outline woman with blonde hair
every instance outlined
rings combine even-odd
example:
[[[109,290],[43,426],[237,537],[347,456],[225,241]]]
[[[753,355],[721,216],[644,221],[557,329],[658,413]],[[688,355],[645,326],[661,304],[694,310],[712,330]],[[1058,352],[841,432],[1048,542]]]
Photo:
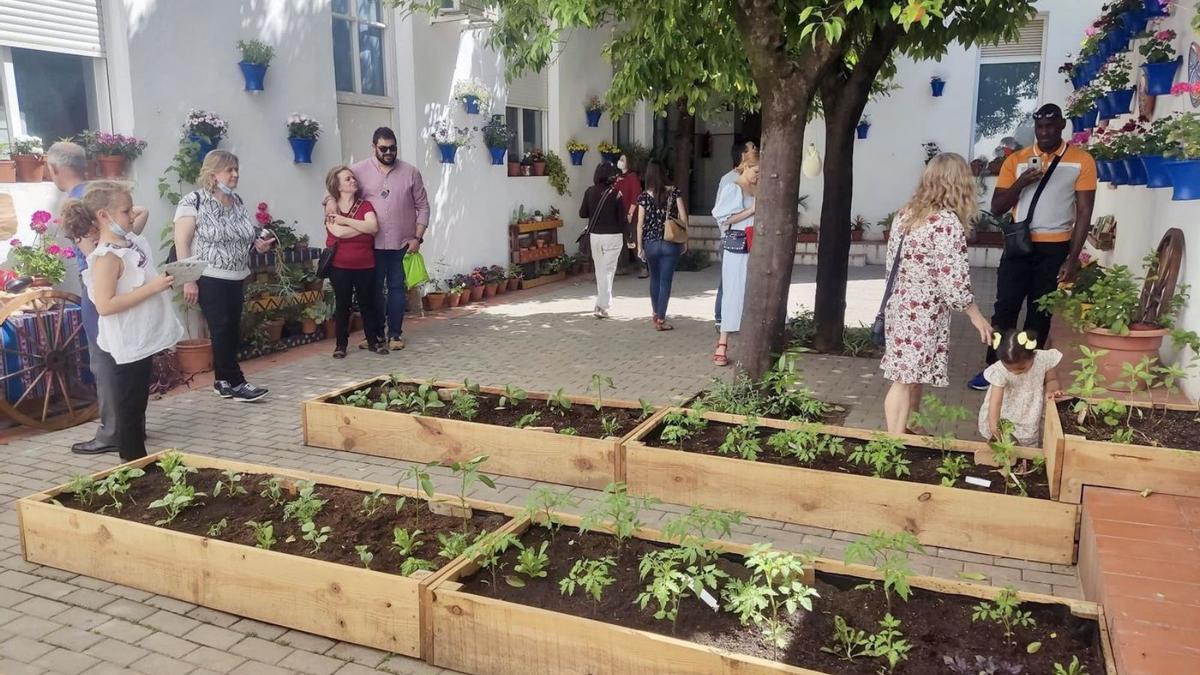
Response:
[[[240,326],[244,300],[243,281],[250,274],[249,257],[251,248],[261,253],[269,251],[275,241],[269,230],[258,225],[245,209],[242,199],[235,191],[239,181],[239,160],[233,153],[214,149],[206,156],[199,174],[200,189],[183,196],[177,207],[174,223],[174,239],[177,257],[181,259],[192,258],[209,263],[199,281],[183,284],[183,296],[188,304],[199,305],[208,327],[212,344],[215,382],[212,388],[217,395],[242,401],[255,401],[266,395],[268,390],[248,384],[237,362],[237,353],[240,341]]]
[[[933,158],[926,167],[913,197],[896,216],[888,245],[887,266],[891,295],[885,299],[885,353],[881,361],[884,377],[892,382],[884,403],[889,434],[906,433],[910,414],[918,409],[925,383],[942,388],[948,385],[948,347],[951,311],[963,312],[968,316],[984,345],[991,339],[991,327],[975,304],[969,273],[965,224],[973,221],[977,212],[974,181],[968,165],[960,155],[945,153]]]
[[[737,177],[720,188],[712,214],[723,234],[723,245],[719,336],[712,362],[719,366],[728,365],[727,351],[729,334],[739,332],[742,318],[749,254],[753,231],[757,187],[759,176],[759,152],[752,149],[744,152],[739,166],[735,169]]]

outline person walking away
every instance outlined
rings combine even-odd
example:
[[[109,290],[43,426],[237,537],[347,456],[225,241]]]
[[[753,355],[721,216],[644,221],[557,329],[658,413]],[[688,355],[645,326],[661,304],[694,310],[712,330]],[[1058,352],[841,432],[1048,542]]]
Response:
[[[619,194],[621,203],[624,208],[627,221],[631,223],[635,222],[635,213],[638,198],[642,192],[642,183],[627,154],[622,154],[618,159],[616,167],[620,174],[615,183],[615,187]],[[629,251],[628,263],[638,269],[638,278],[647,278],[648,272],[645,265],[637,256],[637,243],[630,239],[626,244]]]
[[[116,408],[115,442],[122,461],[132,461],[146,456],[146,416],[153,355],[174,346],[183,335],[183,329],[174,311],[170,293],[173,277],[158,273],[153,262],[153,250],[145,238],[133,232],[133,201],[128,188],[112,181],[98,181],[89,185],[81,199],[68,201],[62,210],[65,230],[76,240],[91,239],[98,242],[89,257],[89,267],[83,274],[84,287],[99,312],[97,342],[116,364],[111,373],[113,397],[109,403]]]
[[[713,357],[714,365],[728,366],[727,352],[729,335],[740,330],[748,268],[750,242],[752,238],[759,173],[759,157],[757,151],[751,150],[735,170],[736,178],[723,186],[718,194],[713,214],[723,235],[722,241],[723,247],[721,289],[728,289],[727,293],[719,289],[718,296],[721,302],[719,314],[722,318],[718,340]]]
[[[1054,349],[1038,349],[1038,336],[1029,331],[1010,329],[1004,333],[994,332],[990,348],[997,353],[998,361],[987,368],[984,373],[990,385],[980,410],[978,419],[980,436],[988,440],[1000,437],[1000,420],[1005,419],[1013,423],[1013,436],[1018,444],[1025,446],[1040,446],[1040,428],[1046,400],[1056,400],[1063,396],[1055,368],[1062,359],[1062,353]]]
[[[1022,256],[1004,255],[997,271],[997,288],[992,323],[996,331],[1003,332],[1016,327],[1023,305],[1025,309],[1024,330],[1038,336],[1043,347],[1050,335],[1051,315],[1037,308],[1036,300],[1056,289],[1059,283],[1073,282],[1080,268],[1079,257],[1089,231],[1097,184],[1095,161],[1085,150],[1062,139],[1066,123],[1059,105],[1046,104],[1033,113],[1035,144],[1011,154],[1003,163],[992,198],[991,209],[996,214],[1011,212],[1016,223],[1027,219],[1032,241],[1032,253]],[[969,382],[969,388],[983,391],[991,386],[982,371]],[[988,348],[987,364],[998,361],[995,350]],[[1044,186],[1035,206],[1034,197],[1043,181]]]
[[[598,319],[608,318],[612,300],[612,287],[618,264],[627,239],[632,240],[628,235],[628,219],[618,191],[613,186],[619,174],[618,168],[606,163],[600,163],[594,173],[594,184],[585,192],[579,213],[580,217],[589,221],[584,234],[589,237],[592,257],[594,262],[597,293],[593,314]]]
[[[373,205],[379,228],[375,236],[375,303],[379,336],[366,335],[359,345],[359,349],[367,349],[386,338],[386,346],[393,351],[404,349],[403,322],[407,306],[407,287],[403,263],[405,254],[419,252],[429,223],[430,208],[422,177],[416,167],[398,159],[398,143],[393,130],[388,127],[378,127],[372,135],[373,156],[350,166],[361,189],[363,198]],[[332,199],[325,201],[326,215],[332,215],[336,209]]]
[[[365,334],[372,341],[370,348],[378,354],[390,353],[378,325],[380,318],[376,305],[375,236],[378,230],[378,222],[371,202],[362,198],[362,191],[351,169],[345,165],[335,167],[328,173],[326,181],[327,192],[336,205],[336,214],[326,216],[325,224],[327,231],[326,248],[333,247],[334,251],[329,264],[329,278],[335,295],[335,308],[336,340],[333,358],[346,358],[349,336],[350,311],[353,300],[357,296],[363,318]]]
[[[638,258],[647,264],[654,325],[657,331],[673,330],[673,326],[665,320],[676,265],[687,245],[664,240],[667,218],[678,218],[686,229],[687,221],[687,212],[681,196],[675,188],[666,184],[665,172],[661,164],[656,161],[652,161],[647,164],[645,189],[637,199],[637,232]]]
[[[184,301],[190,305],[198,304],[208,327],[212,344],[214,372],[213,392],[223,398],[246,402],[256,401],[267,395],[268,390],[248,383],[236,359],[241,340],[240,327],[244,304],[243,280],[250,275],[249,258],[251,248],[265,254],[274,245],[275,239],[251,218],[236,190],[240,177],[239,161],[236,155],[222,150],[212,150],[201,165],[198,181],[202,188],[183,196],[176,209],[174,239],[178,259],[194,258],[209,263],[200,279],[183,285]]]
[[[722,176],[719,181],[717,193],[718,197],[724,188],[739,177],[738,169],[752,151],[757,154],[756,144],[752,141],[734,142],[731,149],[732,163],[732,169]],[[722,312],[723,282],[719,280],[714,312],[715,324],[720,331]]]
[[[992,329],[975,304],[969,273],[965,224],[973,221],[977,212],[974,180],[966,161],[958,154],[944,153],[933,158],[925,168],[914,195],[896,216],[892,236],[889,241],[886,262],[888,276],[895,267],[894,286],[884,308],[885,326],[885,352],[880,364],[884,377],[892,383],[885,397],[884,408],[889,434],[906,434],[910,414],[918,409],[924,385],[947,387],[950,317],[952,310],[965,313],[977,331],[982,344],[990,342]]]

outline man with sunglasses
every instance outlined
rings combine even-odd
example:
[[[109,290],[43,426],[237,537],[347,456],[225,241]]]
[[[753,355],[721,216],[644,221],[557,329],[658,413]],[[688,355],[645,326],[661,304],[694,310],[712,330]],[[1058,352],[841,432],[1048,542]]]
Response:
[[[379,327],[387,332],[387,348],[394,351],[406,347],[402,335],[403,321],[406,310],[407,290],[403,262],[405,253],[419,251],[429,222],[430,210],[427,195],[420,172],[412,165],[398,159],[398,144],[394,132],[389,127],[379,127],[372,133],[373,157],[357,162],[350,167],[363,192],[363,198],[371,203],[377,216],[379,229],[375,237],[376,305],[380,312]],[[366,350],[373,342],[382,343],[385,335],[378,335],[378,340],[364,339],[358,346]],[[324,203],[327,215],[336,210],[336,203],[327,197]]]
[[[1054,104],[1045,104],[1033,114],[1035,143],[1008,156],[1001,169],[991,203],[993,214],[1011,212],[1015,222],[1027,219],[1039,185],[1045,183],[1028,224],[1033,244],[1031,253],[1023,256],[1003,256],[997,274],[997,294],[992,321],[993,328],[1001,332],[1015,327],[1023,305],[1026,312],[1024,328],[1037,332],[1040,347],[1046,347],[1052,316],[1039,310],[1036,303],[1040,297],[1055,290],[1059,283],[1074,281],[1079,269],[1079,257],[1089,230],[1097,185],[1095,161],[1084,149],[1063,140],[1063,132],[1066,124],[1061,108]],[[982,391],[989,387],[981,372],[968,383],[969,388]],[[988,348],[987,364],[996,362],[995,349]]]

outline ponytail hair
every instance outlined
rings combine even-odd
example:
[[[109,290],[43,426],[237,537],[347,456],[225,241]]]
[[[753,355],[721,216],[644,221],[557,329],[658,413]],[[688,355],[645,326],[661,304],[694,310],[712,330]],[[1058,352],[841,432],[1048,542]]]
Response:
[[[98,226],[96,213],[100,210],[112,208],[119,196],[131,194],[130,186],[116,181],[94,181],[88,183],[83,196],[78,199],[71,199],[64,203],[60,216],[64,232],[73,240],[77,241],[87,236]]]
[[[994,331],[992,339],[992,346],[1001,362],[1008,364],[1026,363],[1033,357],[1038,347],[1039,336],[1036,331],[1010,329],[1002,333]]]

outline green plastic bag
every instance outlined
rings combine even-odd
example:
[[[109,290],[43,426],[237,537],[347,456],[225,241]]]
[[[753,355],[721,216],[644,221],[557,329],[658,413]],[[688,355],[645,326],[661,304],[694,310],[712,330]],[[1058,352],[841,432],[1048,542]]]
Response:
[[[406,253],[403,260],[403,264],[407,289],[411,289],[429,280],[429,276],[422,255],[418,252],[413,253]]]

